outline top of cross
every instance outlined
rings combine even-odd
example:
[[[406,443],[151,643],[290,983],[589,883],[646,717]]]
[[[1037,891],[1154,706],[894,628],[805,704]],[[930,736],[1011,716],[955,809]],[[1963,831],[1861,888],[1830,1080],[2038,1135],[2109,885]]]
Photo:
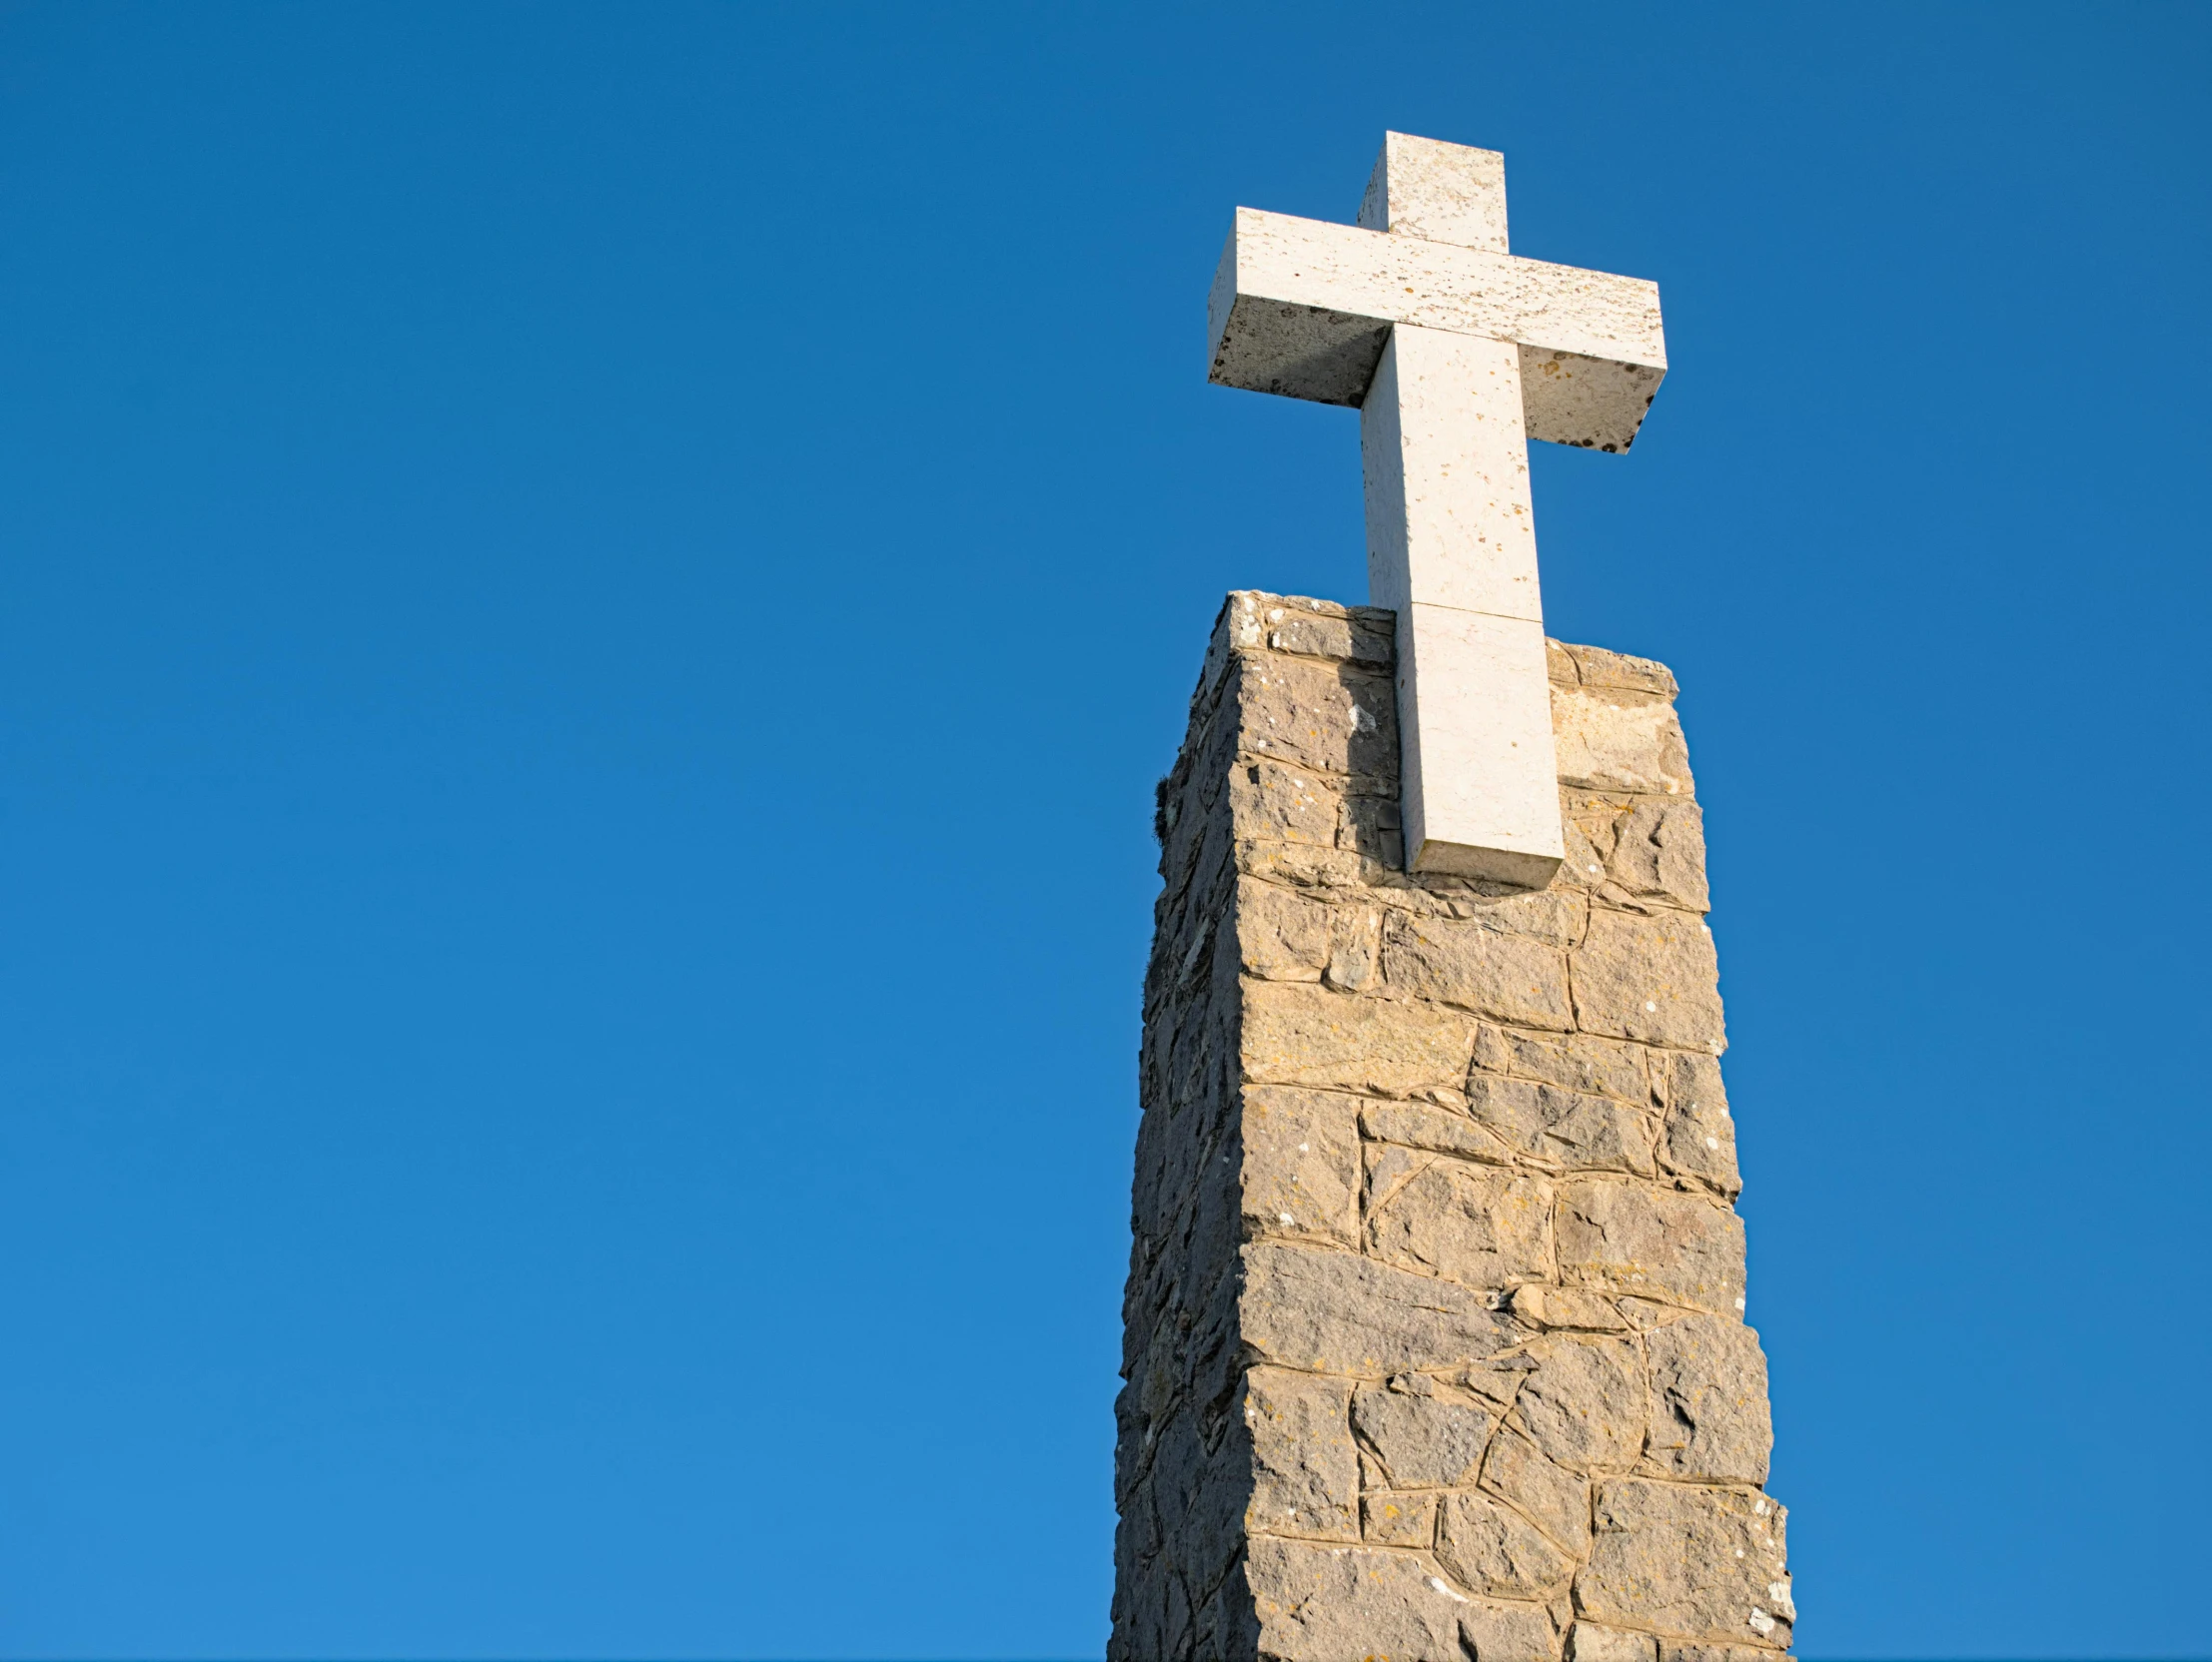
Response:
[[[1362,229],[1408,236],[1501,254],[1509,253],[1504,154],[1388,131],[1354,223]]]
[[[1222,385],[1340,405],[1361,405],[1393,325],[1405,324],[1515,343],[1522,349],[1528,436],[1614,452],[1629,448],[1666,368],[1657,285],[1649,282],[1526,259],[1508,252],[1503,156],[1496,152],[1390,133],[1354,227],[1240,208],[1209,299],[1210,380]]]

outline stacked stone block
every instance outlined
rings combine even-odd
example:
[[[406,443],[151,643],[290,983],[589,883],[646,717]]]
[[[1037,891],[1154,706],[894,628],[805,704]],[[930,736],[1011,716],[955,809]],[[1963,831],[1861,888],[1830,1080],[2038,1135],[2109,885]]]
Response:
[[[1770,1438],[1764,1360],[1744,1311],[1744,1249],[1733,1139],[1717,1062],[1723,1041],[1698,812],[1666,668],[1599,649],[1551,644],[1554,722],[1569,858],[1547,890],[1529,894],[1401,869],[1390,612],[1239,592],[1216,624],[1180,758],[1159,791],[1162,891],[1148,976],[1116,1483],[1119,1514],[1112,1661],[1771,1662],[1791,1635],[1782,1510],[1763,1493]]]

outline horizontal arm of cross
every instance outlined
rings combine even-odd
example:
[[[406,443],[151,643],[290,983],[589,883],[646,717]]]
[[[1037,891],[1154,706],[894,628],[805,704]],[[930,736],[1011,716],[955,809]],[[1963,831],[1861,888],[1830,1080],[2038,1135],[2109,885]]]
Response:
[[[1392,326],[1406,324],[1513,343],[1520,348],[1527,426],[1531,438],[1623,451],[1633,440],[1666,368],[1658,288],[1653,283],[1434,241],[1240,208],[1209,299],[1210,377],[1215,384],[1351,407],[1362,404]]]

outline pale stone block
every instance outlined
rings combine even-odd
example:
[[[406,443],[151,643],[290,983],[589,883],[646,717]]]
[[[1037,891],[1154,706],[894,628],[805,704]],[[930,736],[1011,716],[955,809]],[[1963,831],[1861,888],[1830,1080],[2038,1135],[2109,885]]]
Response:
[[[1611,1096],[1643,1106],[1651,1097],[1642,1047],[1584,1035],[1571,1035],[1561,1040],[1488,1028],[1478,1035],[1479,1066],[1548,1083],[1579,1092]]]
[[[1766,1364],[1755,1333],[1739,1321],[1716,1315],[1692,1314],[1657,1329],[1646,1341],[1651,1360],[1652,1392],[1646,1462],[1663,1475],[1696,1481],[1763,1484],[1767,1474],[1772,1439]]]
[[[1327,891],[1343,891],[1360,882],[1362,875],[1362,857],[1353,850],[1238,838],[1234,846],[1236,868],[1240,874],[1254,876],[1270,882]]]
[[[1419,1555],[1397,1551],[1341,1547],[1261,1537],[1250,1542],[1245,1570],[1259,1625],[1255,1648],[1240,1651],[1276,1662],[1457,1662],[1460,1657],[1460,1615],[1467,1602],[1444,1583]]]
[[[1549,1614],[1542,1606],[1523,1603],[1506,1603],[1477,1599],[1461,1612],[1460,1626],[1465,1656],[1472,1656],[1478,1662],[1556,1662],[1559,1652],[1557,1631]]]
[[[1557,887],[1538,891],[1502,894],[1459,892],[1438,897],[1453,918],[1471,921],[1498,932],[1527,936],[1564,949],[1579,945],[1586,932],[1590,905],[1587,895]]]
[[[1462,1014],[1424,1004],[1362,998],[1303,983],[1251,983],[1244,987],[1240,1053],[1247,1077],[1257,1082],[1368,1091],[1383,1096],[1406,1097],[1425,1087],[1459,1087],[1465,1080],[1472,1048],[1472,1022]]]
[[[1552,698],[1541,623],[1413,602],[1398,613],[1401,788],[1409,869],[1497,881],[1529,889],[1545,888],[1564,857],[1553,736]]]
[[[1314,1539],[1353,1541],[1358,1539],[1359,1466],[1348,1418],[1350,1383],[1278,1368],[1257,1366],[1247,1373],[1241,1414],[1251,1439],[1254,1479],[1245,1522],[1251,1531]]]
[[[1601,889],[1606,882],[1604,861],[1612,843],[1612,827],[1617,811],[1611,800],[1599,804],[1575,803],[1563,793],[1563,835],[1569,851],[1556,881],[1581,889]]]
[[[1387,343],[1361,417],[1372,598],[1399,618],[1399,733],[1409,869],[1481,877],[1541,889],[1560,858],[1557,791],[1518,355],[1510,344],[1402,326]]]
[[[1433,1000],[1500,1020],[1536,1028],[1567,1029],[1573,1024],[1567,955],[1542,941],[1501,933],[1474,921],[1394,916],[1385,925],[1381,959],[1384,985],[1395,996]]]
[[[1607,1627],[1587,1621],[1577,1621],[1569,1631],[1565,1662],[1659,1662],[1658,1651],[1659,1642],[1654,1635]]]
[[[1429,1549],[1435,1541],[1437,1498],[1435,1491],[1407,1493],[1368,1493],[1362,1498],[1363,1537],[1369,1544],[1419,1549]]]
[[[1557,1242],[1564,1276],[1602,1289],[1638,1294],[1725,1314],[1740,1314],[1744,1306],[1744,1248],[1741,1222],[1723,1207],[1696,1196],[1657,1191],[1627,1181],[1596,1178],[1568,1180],[1560,1190]]]
[[[1353,407],[1365,398],[1391,326],[1404,324],[1514,343],[1537,373],[1531,379],[1526,424],[1532,437],[1611,450],[1628,448],[1666,369],[1657,284],[1424,239],[1239,208],[1209,298],[1209,379],[1216,384]]]
[[[1576,1025],[1602,1035],[1718,1054],[1724,1047],[1723,1017],[1717,987],[1717,966],[1711,932],[1695,914],[1669,912],[1649,917],[1603,910],[1594,912],[1585,944],[1570,960]]]
[[[1426,1169],[1433,1161],[1427,1153],[1411,1149],[1369,1142],[1363,1148],[1365,1167],[1365,1195],[1362,1214],[1371,1213],[1386,1199],[1414,1175]]]
[[[1355,222],[1364,229],[1413,236],[1502,254],[1510,251],[1503,154],[1389,131],[1371,176]]]
[[[1512,1302],[1513,1314],[1528,1324],[1550,1329],[1625,1330],[1630,1324],[1612,1300],[1581,1288],[1550,1286],[1533,1283],[1516,1289]]]
[[[1553,1276],[1552,1185],[1542,1178],[1436,1157],[1372,1208],[1369,1224],[1369,1246],[1384,1261],[1473,1287],[1496,1288]]]
[[[1669,700],[1677,696],[1678,684],[1668,666],[1655,660],[1579,644],[1564,644],[1563,649],[1577,666],[1572,682],[1594,688],[1607,688],[1646,693]]]
[[[1786,1648],[1794,1614],[1783,1556],[1783,1511],[1755,1489],[1716,1488],[1628,1478],[1602,1482],[1595,1496],[1596,1538],[1590,1562],[1575,1584],[1577,1609],[1600,1623],[1648,1629],[1671,1638]]]
[[[1238,879],[1235,920],[1236,940],[1244,973],[1264,979],[1318,982],[1328,962],[1335,910],[1290,889],[1249,878]]]
[[[1328,956],[1323,978],[1326,986],[1351,993],[1366,989],[1375,981],[1379,960],[1383,918],[1378,908],[1341,906],[1334,909]]]
[[[1608,1170],[1650,1175],[1655,1169],[1651,1123],[1645,1113],[1617,1099],[1576,1092],[1540,1082],[1475,1073],[1468,1081],[1469,1113],[1511,1147],[1567,1170]]]
[[[1274,651],[1348,662],[1364,668],[1386,668],[1394,654],[1388,620],[1348,613],[1339,607],[1333,615],[1319,615],[1303,606],[1269,607],[1265,633],[1266,645]]]
[[[1625,1471],[1635,1463],[1643,1446],[1650,1414],[1643,1356],[1635,1339],[1556,1333],[1533,1342],[1528,1351],[1541,1364],[1527,1378],[1516,1401],[1515,1413],[1533,1442],[1555,1463],[1579,1471]]]
[[[1404,1371],[1462,1366],[1499,1352],[1509,1339],[1479,1292],[1344,1252],[1260,1242],[1243,1249],[1244,1279],[1236,1304],[1243,1340],[1259,1358],[1297,1368],[1374,1378]]]
[[[1470,1120],[1465,1114],[1423,1104],[1409,1103],[1368,1103],[1360,1112],[1360,1131],[1367,1139],[1504,1166],[1512,1164],[1513,1151],[1501,1138],[1487,1128]]]
[[[1659,896],[1678,906],[1701,913],[1708,909],[1709,901],[1705,873],[1701,810],[1691,799],[1643,799],[1615,826],[1615,846],[1607,867],[1615,881],[1633,894]]]
[[[1689,796],[1692,784],[1679,720],[1671,704],[1657,699],[1548,684],[1559,785],[1596,790]]]
[[[1589,1480],[1550,1461],[1527,1435],[1510,1426],[1495,1436],[1484,1461],[1480,1487],[1506,1500],[1537,1523],[1558,1544],[1579,1558],[1589,1550],[1591,1531],[1591,1489]]]
[[[1325,783],[1318,770],[1297,768],[1270,761],[1236,765],[1229,771],[1227,795],[1236,831],[1240,836],[1334,848],[1340,813],[1339,794]]]
[[[1523,1380],[1534,1365],[1525,1354],[1515,1350],[1471,1362],[1452,1375],[1453,1382],[1502,1414],[1509,1410]]]
[[[1510,344],[1403,326],[1393,331],[1362,412],[1362,456],[1367,506],[1369,585],[1373,604],[1402,612],[1415,601],[1541,623],[1542,614],[1518,354]],[[1556,791],[1556,772],[1548,749],[1541,759],[1544,789]]]
[[[1234,719],[1248,751],[1326,776],[1385,773],[1393,767],[1389,681],[1383,676],[1356,672],[1344,666],[1279,656],[1250,661],[1236,680],[1237,708]]]
[[[1436,1547],[1437,1558],[1456,1582],[1476,1593],[1503,1598],[1540,1599],[1564,1586],[1575,1567],[1575,1560],[1531,1522],[1490,1495],[1460,1492],[1443,1497]]]
[[[1348,1097],[1277,1087],[1253,1086],[1246,1089],[1242,1128],[1243,1158],[1240,1191],[1246,1235],[1320,1236],[1350,1246],[1358,1245],[1359,1144],[1356,1101]]]
[[[1382,1465],[1391,1487],[1402,1489],[1434,1489],[1474,1481],[1498,1417],[1484,1406],[1437,1386],[1433,1380],[1419,1374],[1395,1378],[1390,1385],[1361,1385],[1353,1399],[1353,1425]]]
[[[1573,654],[1569,647],[1560,641],[1547,638],[1547,661],[1549,678],[1556,685],[1572,688],[1580,684],[1580,672]]]
[[[1736,1160],[1735,1134],[1717,1060],[1708,1055],[1675,1051],[1657,1063],[1659,1093],[1666,1108],[1661,1149],[1668,1169],[1706,1184],[1730,1199],[1742,1188]]]

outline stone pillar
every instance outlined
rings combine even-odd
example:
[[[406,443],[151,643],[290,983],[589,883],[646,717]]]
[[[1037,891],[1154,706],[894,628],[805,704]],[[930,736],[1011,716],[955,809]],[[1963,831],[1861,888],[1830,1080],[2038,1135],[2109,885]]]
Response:
[[[1119,1522],[1111,1662],[1772,1662],[1791,1634],[1781,1508],[1762,1493],[1770,1440],[1764,1357],[1743,1318],[1744,1253],[1732,1133],[1716,1060],[1723,1046],[1699,822],[1668,670],[1647,660],[1552,642],[1549,653],[1568,859],[1536,894],[1401,869],[1390,611],[1238,592],[1217,622],[1180,757],[1158,792],[1163,879],[1147,985],[1116,1485]]]

